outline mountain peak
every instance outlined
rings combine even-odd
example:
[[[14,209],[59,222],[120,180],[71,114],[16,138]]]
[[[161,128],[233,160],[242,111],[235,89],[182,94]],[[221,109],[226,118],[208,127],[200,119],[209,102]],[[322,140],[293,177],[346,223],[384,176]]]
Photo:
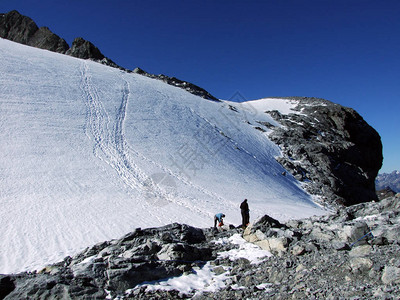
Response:
[[[395,192],[400,193],[400,172],[397,170],[395,170],[390,173],[384,173],[378,174],[378,175],[375,182],[377,190],[381,190],[386,188],[389,187]]]
[[[328,213],[323,206],[339,202],[345,205],[368,201],[376,198],[373,180],[382,163],[382,147],[379,136],[355,111],[327,101],[311,99],[266,99],[237,103],[226,101],[205,101],[196,95],[196,86],[172,77],[147,74],[142,70],[140,75],[105,66],[91,60],[78,59],[0,39],[0,101],[2,109],[0,139],[2,173],[0,227],[8,229],[0,232],[0,239],[7,247],[0,256],[0,271],[18,271],[31,269],[95,242],[128,232],[134,227],[158,226],[177,222],[205,228],[211,224],[216,213],[223,212],[226,216],[226,223],[236,224],[240,222],[240,202],[248,198],[252,220],[267,213],[280,221],[292,218]],[[73,44],[74,52],[103,62],[105,57],[94,45],[79,37]],[[3,14],[1,21],[3,31],[11,32]]]
[[[0,14],[0,37],[19,43],[64,54],[83,59],[88,59],[116,68],[129,72],[131,71],[118,65],[109,58],[105,57],[97,47],[92,43],[80,37],[75,38],[70,49],[66,41],[55,34],[47,27],[43,27],[39,28],[31,18],[21,15],[18,11],[14,10],[7,13]],[[188,82],[164,75],[155,75],[145,72],[138,72],[139,68],[136,68],[136,73],[155,79],[161,80],[166,83],[186,90],[190,93],[194,94],[206,99],[220,101],[204,89],[198,86]]]
[[[69,47],[65,40],[50,31],[49,27],[43,27],[39,28],[31,18],[21,15],[18,11],[14,10],[8,13],[0,15],[0,37],[16,42],[39,48],[61,53],[65,53],[69,48]]]

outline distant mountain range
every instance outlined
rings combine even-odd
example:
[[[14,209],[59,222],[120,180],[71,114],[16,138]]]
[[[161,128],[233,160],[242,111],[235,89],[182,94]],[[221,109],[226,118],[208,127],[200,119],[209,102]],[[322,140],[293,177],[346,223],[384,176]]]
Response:
[[[386,173],[378,174],[377,178],[376,179],[376,188],[377,190],[381,190],[387,187],[388,187],[397,193],[400,193],[400,171],[394,170],[396,171],[394,171],[390,173]]]

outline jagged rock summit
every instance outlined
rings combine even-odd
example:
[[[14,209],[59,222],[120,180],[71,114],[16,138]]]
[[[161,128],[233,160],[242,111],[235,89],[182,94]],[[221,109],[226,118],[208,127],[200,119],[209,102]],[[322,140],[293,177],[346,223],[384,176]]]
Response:
[[[189,92],[193,94],[201,97],[207,99],[219,102],[221,101],[215,97],[208,92],[204,89],[198,86],[186,81],[181,80],[175,77],[173,77],[167,76],[163,74],[155,75],[147,72],[142,69],[138,68],[134,68],[133,72],[147,77],[157,79],[162,81],[170,85],[171,85],[184,89]]]
[[[73,144],[79,134],[85,135],[82,140],[91,159],[79,160],[74,151],[62,161],[84,162],[70,166],[70,174],[76,174],[78,165],[105,159],[113,169],[109,169],[110,178],[120,180],[115,174],[122,175],[124,182],[132,183],[132,178],[139,178],[131,190],[138,192],[137,200],[154,209],[144,210],[154,215],[166,208],[173,213],[179,206],[168,206],[163,199],[177,200],[176,188],[167,193],[150,184],[154,166],[164,168],[167,164],[155,156],[142,171],[134,162],[143,162],[147,149],[161,149],[184,131],[191,150],[206,150],[205,140],[209,134],[223,144],[220,166],[227,166],[226,157],[240,167],[222,177],[217,168],[202,174],[200,168],[195,169],[206,180],[194,184],[180,176],[173,177],[177,183],[199,191],[185,203],[185,209],[194,207],[190,222],[208,219],[213,201],[200,203],[198,196],[214,183],[208,179],[216,173],[215,183],[222,178],[233,180],[241,170],[259,170],[234,183],[244,186],[237,191],[257,192],[256,200],[262,199],[270,191],[276,209],[296,207],[303,194],[309,199],[293,176],[311,193],[320,195],[326,204],[350,204],[374,200],[376,196],[372,182],[382,162],[382,147],[379,136],[354,110],[320,99],[307,98],[265,99],[241,103],[204,101],[183,91],[135,74],[129,74],[88,61],[83,61],[1,40],[4,45],[2,71],[5,86],[3,98],[10,118],[23,116],[15,122],[23,129],[10,126],[2,134],[19,138],[9,140],[20,142],[20,157],[28,157],[32,147],[19,137],[26,134],[29,141],[36,139],[37,149],[64,149],[65,153],[76,148]],[[249,288],[243,296],[249,296],[251,292],[259,292],[257,296],[271,296],[261,289],[254,290],[255,282],[244,273],[250,268],[246,261],[230,266],[228,261],[214,259],[221,247],[210,243],[210,239],[219,238],[219,234],[185,225],[173,224],[163,228],[139,229],[118,240],[101,243],[73,257],[68,257],[58,264],[48,266],[40,273],[26,273],[0,276],[1,293],[6,291],[9,298],[50,297],[56,298],[63,294],[78,298],[90,295],[104,297],[106,287],[115,294],[122,294],[129,287],[135,287],[140,280],[158,279],[191,271],[198,262],[212,261],[216,264],[226,263],[236,277],[231,281]],[[336,257],[337,252],[317,252],[330,246],[336,251],[348,251],[354,238],[366,233],[370,225],[361,224],[357,218],[365,218],[361,214],[346,210],[347,214],[332,218],[337,224],[321,219],[296,223],[281,223],[266,217],[254,226],[255,231],[248,233],[251,240],[278,256],[289,252],[297,258],[307,254]],[[68,188],[72,193],[64,199],[64,189],[44,188],[44,194],[49,195],[48,191],[59,191],[59,196],[50,195],[50,208],[54,207],[54,198],[62,199],[58,203],[57,222],[43,222],[49,215],[46,210],[33,222],[34,211],[26,223],[16,222],[17,226],[11,226],[3,219],[4,228],[43,228],[43,224],[61,224],[60,215],[68,226],[69,241],[89,225],[106,231],[103,221],[96,213],[111,212],[108,199],[97,200],[120,185],[117,180],[111,189],[101,190],[90,199],[87,187],[92,187],[93,183]],[[0,15],[2,33],[9,38],[45,47],[56,49],[61,42],[48,43],[51,36],[48,29],[35,29],[31,21],[13,13]],[[390,248],[377,248],[377,261],[386,249],[394,260],[396,227],[389,227],[398,221],[397,205],[388,205],[394,209],[393,215],[386,213],[377,219],[388,234],[377,241],[382,246]],[[91,43],[79,37],[65,53],[111,65],[110,61]],[[73,198],[77,187],[82,187],[82,204],[93,203],[98,210],[78,217],[71,222],[71,205],[67,208],[61,206]],[[137,68],[134,73],[161,80],[208,99],[212,97],[198,87],[172,77],[151,75]],[[382,269],[378,264],[374,282],[396,282],[397,263],[388,259]],[[19,248],[31,253],[38,249],[47,249],[48,245],[57,245],[64,232],[61,226],[53,233],[48,231],[43,243]],[[75,115],[77,127],[71,133],[71,145],[58,142],[65,137],[65,131],[51,131],[47,121],[56,115],[63,118],[56,126],[63,129],[71,124]],[[120,229],[127,223],[120,215],[132,208],[132,203],[128,203],[128,209],[116,209],[109,223]],[[372,261],[363,258],[346,266],[355,272],[369,270]],[[281,274],[277,270],[265,277],[265,269],[258,269],[260,281],[280,282]],[[23,176],[9,179],[8,187],[17,182],[29,187],[31,182],[20,180],[26,178],[22,170],[32,171],[34,167],[21,168]],[[15,255],[14,247],[2,260],[27,261],[27,254],[21,252],[19,257]],[[29,240],[25,229],[8,234],[8,245],[21,237]],[[41,134],[45,130],[55,135],[56,143],[45,144]],[[77,76],[69,81],[64,77],[53,86],[52,76],[73,73]],[[33,156],[42,165],[43,160],[53,163],[53,156],[44,157],[39,150]],[[32,120],[46,121],[35,131],[28,130]],[[63,169],[66,164],[61,163],[59,168],[62,188],[65,182]],[[73,226],[90,215],[96,215],[86,223],[82,223],[71,231]],[[241,297],[227,288],[224,298]],[[235,212],[238,207],[227,201],[223,207]],[[43,76],[42,66],[48,67],[46,81],[37,80]],[[25,97],[27,104],[12,98],[18,93]],[[32,82],[38,82],[42,88],[31,92]],[[259,188],[249,188],[250,180],[260,182]],[[225,199],[214,192],[205,199]],[[75,182],[79,184],[88,177],[85,171]],[[8,153],[14,158],[16,148],[12,142]],[[282,154],[277,160],[294,176],[288,175],[274,159]],[[259,109],[276,101],[278,108]],[[312,264],[309,258],[301,263],[308,270]],[[289,183],[296,188],[285,194],[285,186]],[[159,144],[149,143],[161,137],[169,137]],[[25,64],[33,56],[40,64]],[[182,140],[176,142],[174,149],[182,150]],[[134,217],[133,222],[145,222],[149,217],[141,219]],[[31,260],[37,262],[46,255],[37,255]],[[199,114],[198,107],[203,105],[208,108]],[[15,63],[25,71],[16,73]],[[374,214],[381,213],[380,208],[372,207]],[[274,285],[274,291],[283,293],[278,285]],[[64,94],[77,101],[65,101]],[[99,226],[93,226],[96,217],[100,220]],[[26,191],[28,199],[32,198],[32,191]],[[87,229],[84,238],[95,230]],[[54,157],[60,158],[62,154],[54,151]],[[41,230],[33,230],[35,239]],[[211,164],[215,165],[217,160],[211,156]],[[144,292],[139,289],[134,292],[140,296]],[[49,182],[53,183],[55,176],[49,176]],[[287,276],[294,276],[293,270],[289,270]],[[10,164],[8,169],[15,171],[14,165]],[[42,174],[49,174],[44,166]],[[139,224],[133,226],[160,226]],[[273,260],[280,267],[282,262]],[[224,245],[224,251],[232,246]],[[252,213],[258,210],[253,205]],[[283,104],[287,109],[279,110]],[[117,218],[123,220],[116,225]],[[84,246],[93,243],[85,241]],[[15,199],[22,198],[16,193]],[[3,146],[8,140],[3,138]],[[174,170],[170,174],[179,174]],[[355,209],[364,209],[362,205]]]
[[[100,62],[107,65],[120,68],[113,62],[102,54],[99,49],[90,42],[79,37],[74,40],[71,49],[66,41],[55,34],[47,27],[38,27],[34,21],[31,18],[21,15],[18,11],[14,10],[5,14],[0,14],[0,37],[19,43],[51,51],[69,55],[79,58],[85,59],[89,59]]]
[[[267,124],[261,124],[256,128],[263,131],[269,129],[273,131],[270,135],[271,140],[281,147],[283,155],[277,159],[296,179],[306,182],[305,186],[309,193],[322,196],[323,202],[335,205],[340,204],[348,205],[377,199],[375,188],[375,179],[382,164],[382,144],[378,133],[362,119],[360,115],[351,108],[347,108],[323,99],[300,97],[290,97],[289,99],[299,102],[296,109],[302,113],[281,114],[277,111],[266,111],[283,126],[277,127]],[[84,59],[90,59],[112,67],[118,68],[131,72],[119,66],[110,59],[104,56],[96,46],[80,37],[75,39],[70,48],[66,42],[45,27],[38,28],[34,21],[28,17],[23,16],[14,10],[6,14],[0,14],[0,37],[24,44],[65,54]],[[188,82],[164,75],[153,75],[137,67],[132,72],[148,77],[160,80],[166,83],[183,89],[198,96],[215,101],[220,101],[202,88]]]
[[[329,203],[334,204],[338,203],[348,205],[377,199],[375,191],[375,178],[382,164],[382,146],[379,135],[373,128],[366,123],[358,113],[351,108],[347,108],[323,99],[300,97],[289,97],[299,102],[297,109],[305,114],[290,114],[285,116],[276,111],[267,112],[285,127],[275,128],[269,124],[260,124],[274,130],[269,137],[283,149],[283,157],[279,158],[279,162],[295,176],[298,180],[310,182],[306,185],[309,192],[323,196]],[[119,66],[110,59],[104,56],[99,49],[90,42],[79,37],[74,40],[71,47],[62,39],[53,33],[46,27],[38,28],[34,21],[28,17],[23,16],[14,10],[6,14],[0,14],[0,37],[24,44],[65,54],[84,59],[90,59],[112,67],[118,68],[131,72]],[[210,100],[219,101],[218,99],[202,88],[191,83],[161,74],[153,75],[137,67],[132,72],[148,77],[160,80],[166,83],[186,90],[191,93]],[[261,126],[256,128],[264,130]]]
[[[117,68],[123,69],[115,63],[110,59],[104,56],[98,48],[90,42],[86,40],[81,37],[77,37],[73,42],[71,47],[64,54],[79,58],[86,59],[90,59],[112,67]]]
[[[39,48],[65,54],[69,47],[66,41],[50,31],[48,27],[43,27],[39,28],[31,18],[21,15],[18,11],[14,10],[5,14],[4,13],[0,14],[0,37],[16,42]]]
[[[90,59],[103,64],[129,72],[131,71],[118,65],[109,58],[105,57],[97,47],[90,42],[81,37],[75,38],[70,49],[66,41],[52,32],[46,27],[38,27],[31,18],[21,15],[18,11],[14,10],[7,13],[0,13],[0,37],[19,43],[23,44],[84,59]],[[169,84],[186,90],[191,93],[210,100],[219,101],[218,99],[202,88],[194,84],[161,74],[155,75],[148,73],[137,67],[134,72],[148,77],[160,80]]]

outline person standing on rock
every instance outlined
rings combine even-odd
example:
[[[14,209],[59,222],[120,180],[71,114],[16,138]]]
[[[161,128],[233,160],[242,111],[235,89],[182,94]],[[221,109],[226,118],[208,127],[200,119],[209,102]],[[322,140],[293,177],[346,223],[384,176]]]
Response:
[[[243,229],[247,227],[249,223],[250,216],[249,215],[249,207],[247,201],[247,199],[244,199],[240,206],[242,218],[242,227]]]
[[[216,228],[217,224],[218,221],[220,227],[221,226],[223,225],[223,218],[226,216],[222,213],[219,213],[215,215],[214,218],[214,228]]]

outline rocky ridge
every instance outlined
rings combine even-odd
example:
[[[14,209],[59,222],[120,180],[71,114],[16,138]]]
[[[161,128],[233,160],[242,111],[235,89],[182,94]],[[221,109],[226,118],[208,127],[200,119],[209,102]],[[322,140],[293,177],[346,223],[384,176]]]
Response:
[[[325,204],[332,205],[342,204],[349,205],[377,199],[374,182],[383,161],[381,140],[379,134],[369,125],[363,119],[355,110],[331,102],[323,99],[302,97],[288,97],[297,103],[296,111],[301,112],[284,115],[276,111],[266,111],[283,126],[276,127],[271,124],[260,124],[273,131],[268,135],[272,141],[279,145],[282,151],[282,156],[276,159],[297,179],[303,182],[306,190],[312,194],[321,196]]]
[[[377,193],[378,199],[381,200],[386,198],[391,197],[396,195],[396,192],[391,189],[390,187],[387,187],[381,190],[378,190]]]
[[[400,193],[400,171],[394,171],[390,173],[386,173],[378,174],[375,181],[377,190],[381,190],[387,188],[389,188],[395,192]]]
[[[139,68],[134,68],[133,72],[147,77],[157,79],[162,81],[170,85],[171,85],[184,89],[190,93],[201,97],[207,99],[219,102],[221,101],[202,88],[186,81],[183,81],[175,77],[170,77],[166,75],[162,74],[156,75],[149,73]]]
[[[325,216],[290,221],[283,223],[265,216],[243,231],[232,227],[224,231],[219,231],[212,228],[201,229],[179,224],[172,224],[159,228],[137,229],[121,238],[97,244],[72,257],[66,257],[62,262],[47,266],[39,272],[4,275],[0,276],[0,299],[60,299],[78,299],[114,297],[123,297],[127,299],[231,299],[235,298],[270,299],[344,299],[369,299],[374,298],[395,299],[400,292],[400,260],[398,256],[400,231],[400,194],[380,201],[354,205]],[[226,273],[225,287],[214,293],[192,291],[187,294],[176,291],[146,291],[146,287],[138,285],[143,282],[191,273],[194,267],[204,265],[208,260],[214,266],[214,273]],[[232,261],[228,258],[221,258],[218,253],[238,247],[232,244],[214,242],[218,239],[241,233],[246,240],[274,254],[258,264],[252,264],[245,258]]]
[[[31,18],[21,15],[18,11],[14,10],[7,13],[0,13],[0,37],[19,43],[59,53],[64,54],[83,59],[88,59],[116,68],[129,72],[131,71],[118,65],[109,58],[104,56],[98,48],[90,42],[81,37],[75,38],[70,48],[65,40],[52,32],[46,27],[38,27]],[[161,74],[157,75],[151,74],[144,71],[137,67],[133,72],[141,75],[156,79],[177,87],[182,88],[191,93],[209,100],[220,101],[202,88],[194,84]]]
[[[31,18],[24,16],[15,11],[4,14],[0,14],[0,37],[23,44],[60,53],[65,53],[69,48],[69,47],[66,41],[50,31],[48,27],[43,27],[39,28]]]

